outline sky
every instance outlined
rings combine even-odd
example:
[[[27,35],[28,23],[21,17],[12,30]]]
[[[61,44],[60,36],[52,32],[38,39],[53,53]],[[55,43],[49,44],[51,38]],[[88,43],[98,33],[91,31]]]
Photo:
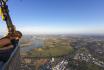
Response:
[[[35,34],[40,33],[40,34],[55,33],[73,33],[71,34],[84,33],[100,34],[104,34],[104,0],[8,0],[8,4],[10,12],[10,15],[15,26],[16,26],[17,30],[19,30],[23,33],[31,34]],[[1,34],[7,32],[5,22],[0,19],[0,30]]]

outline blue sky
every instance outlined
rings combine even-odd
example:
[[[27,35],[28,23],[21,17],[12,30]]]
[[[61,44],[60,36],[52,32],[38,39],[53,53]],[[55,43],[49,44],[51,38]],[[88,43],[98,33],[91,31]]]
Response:
[[[16,25],[17,29],[23,32],[24,33],[57,33],[85,33],[104,34],[104,0],[9,0],[8,3],[9,8],[10,10],[10,14],[14,24]],[[6,32],[5,31],[6,26],[5,26],[4,22],[1,21],[0,28],[2,32]]]

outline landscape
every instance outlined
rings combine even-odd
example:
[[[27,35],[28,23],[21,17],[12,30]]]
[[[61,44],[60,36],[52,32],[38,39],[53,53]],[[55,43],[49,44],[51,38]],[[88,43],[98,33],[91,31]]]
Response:
[[[72,34],[34,34],[30,35],[24,35],[21,40],[20,42],[21,54],[21,70],[104,70],[104,35],[86,35],[76,34],[78,35]]]
[[[104,0],[0,0],[0,70],[104,70]]]

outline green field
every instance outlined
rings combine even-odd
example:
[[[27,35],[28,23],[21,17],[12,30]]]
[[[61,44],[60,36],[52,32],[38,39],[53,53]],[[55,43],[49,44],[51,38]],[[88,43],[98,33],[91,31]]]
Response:
[[[74,49],[71,47],[50,47],[48,48],[38,48],[33,50],[29,52],[28,51],[28,56],[35,57],[55,57],[71,54],[69,53],[73,52]]]

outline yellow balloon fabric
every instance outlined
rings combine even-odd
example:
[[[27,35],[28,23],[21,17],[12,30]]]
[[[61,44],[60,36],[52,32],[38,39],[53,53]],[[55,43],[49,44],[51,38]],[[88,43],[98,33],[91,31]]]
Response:
[[[5,18],[2,11],[1,6],[0,9],[0,15],[3,21]]]

